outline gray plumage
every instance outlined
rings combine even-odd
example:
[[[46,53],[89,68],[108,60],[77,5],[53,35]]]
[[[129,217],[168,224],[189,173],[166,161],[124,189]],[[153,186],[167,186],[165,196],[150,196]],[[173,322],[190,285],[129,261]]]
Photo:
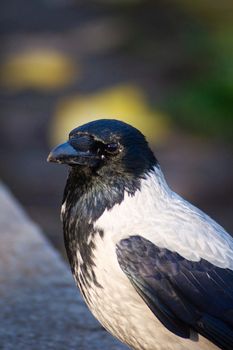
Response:
[[[134,128],[122,122],[111,120],[101,120],[84,125],[71,131],[68,142],[55,148],[49,155],[49,161],[70,164],[70,170],[64,194],[62,210],[65,244],[73,275],[91,311],[107,330],[134,349],[139,350],[180,350],[184,349],[203,350],[221,348],[227,350],[233,349],[233,240],[224,229],[208,216],[173,192],[167,185],[159,165],[142,134]]]

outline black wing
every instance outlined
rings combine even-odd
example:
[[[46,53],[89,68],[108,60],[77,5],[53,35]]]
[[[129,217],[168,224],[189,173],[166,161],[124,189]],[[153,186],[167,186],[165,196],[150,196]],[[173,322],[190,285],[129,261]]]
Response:
[[[190,338],[190,330],[193,329],[207,338],[221,348],[227,350],[233,350],[233,271],[217,267],[202,258],[199,262],[189,261],[178,254],[167,249],[158,247],[148,240],[140,236],[131,236],[130,238],[122,240],[118,243],[116,250],[119,264],[121,268],[127,276],[136,290],[159,320],[171,331],[177,335],[186,338]]]

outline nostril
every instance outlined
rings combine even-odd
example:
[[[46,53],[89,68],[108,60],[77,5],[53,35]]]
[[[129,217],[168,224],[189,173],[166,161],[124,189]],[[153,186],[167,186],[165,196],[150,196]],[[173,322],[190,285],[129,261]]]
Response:
[[[74,138],[71,138],[70,141],[69,141],[72,146],[76,149],[83,152],[86,152],[92,149],[94,142],[93,137],[92,137],[89,135],[81,135]]]

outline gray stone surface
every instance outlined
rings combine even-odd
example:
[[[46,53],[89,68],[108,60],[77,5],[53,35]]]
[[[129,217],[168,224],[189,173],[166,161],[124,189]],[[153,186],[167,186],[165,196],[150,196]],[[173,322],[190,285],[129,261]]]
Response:
[[[50,245],[38,228],[27,216],[20,206],[4,186],[0,183],[0,350],[31,350],[54,349],[117,350],[127,349],[106,332],[92,316],[84,304],[75,285],[70,272],[58,254]]]

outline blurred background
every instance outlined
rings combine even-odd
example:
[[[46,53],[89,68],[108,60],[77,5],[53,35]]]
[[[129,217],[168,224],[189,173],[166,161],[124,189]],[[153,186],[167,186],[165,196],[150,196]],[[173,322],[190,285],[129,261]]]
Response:
[[[55,247],[64,255],[62,229],[59,218],[60,207],[67,169],[63,166],[45,163],[51,147],[65,140],[69,131],[74,127],[97,118],[116,118],[131,123],[142,130],[150,142],[172,188],[212,216],[229,231],[233,233],[233,158],[232,154],[233,138],[233,2],[229,0],[152,0],[101,0],[97,1],[82,0],[2,0],[0,6],[0,37],[1,41],[0,64],[0,102],[1,106],[0,127],[0,164],[1,178],[24,205],[31,218],[39,224]]]

